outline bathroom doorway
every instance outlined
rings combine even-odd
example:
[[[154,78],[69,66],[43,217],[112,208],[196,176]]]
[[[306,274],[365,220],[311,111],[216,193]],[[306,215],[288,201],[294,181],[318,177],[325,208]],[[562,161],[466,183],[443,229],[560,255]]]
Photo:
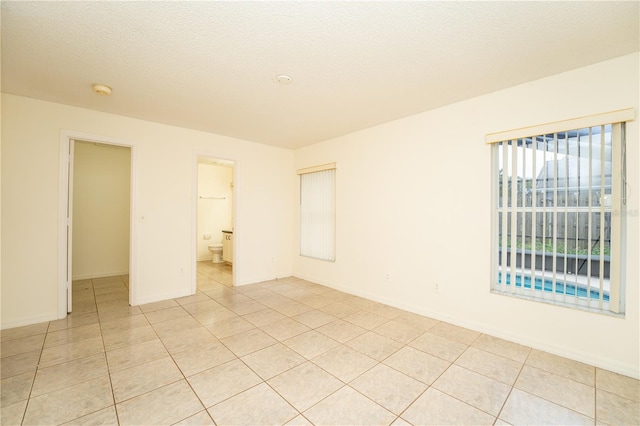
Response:
[[[235,166],[234,161],[206,156],[197,156],[196,207],[195,252],[196,268],[196,289],[205,290],[212,286],[224,285],[230,287],[234,285],[234,242],[235,220],[234,186]]]

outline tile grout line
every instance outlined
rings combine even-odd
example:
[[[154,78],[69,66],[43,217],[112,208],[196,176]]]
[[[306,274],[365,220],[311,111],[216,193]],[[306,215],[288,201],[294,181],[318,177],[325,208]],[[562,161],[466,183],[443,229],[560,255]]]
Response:
[[[304,359],[303,363],[309,362],[327,374],[337,379],[342,385],[336,390],[315,403],[306,410],[308,410],[325,400],[347,386],[357,393],[373,403],[394,414],[396,420],[400,419],[403,414],[439,380],[453,365],[501,383],[505,382],[490,377],[485,374],[455,363],[472,347],[476,349],[501,358],[512,359],[497,353],[472,346],[481,338],[483,333],[478,334],[469,344],[464,343],[465,347],[464,351],[457,355],[453,361],[445,360],[436,355],[431,354],[423,351],[410,345],[422,336],[427,333],[440,322],[438,322],[425,330],[408,322],[407,325],[420,330],[421,334],[405,343],[406,342],[390,339],[391,341],[400,343],[402,345],[390,354],[380,360],[371,358],[375,361],[374,365],[359,374],[359,375],[347,382],[335,376],[324,368],[316,363],[313,359],[309,359],[291,348],[279,339],[275,338],[275,342],[259,349],[253,350],[246,354],[243,354],[243,357],[274,346],[279,344],[283,345],[293,352],[299,355]],[[378,403],[350,385],[355,380],[375,368],[381,363],[399,373],[419,382],[421,381],[393,367],[384,364],[383,362],[405,348],[410,348],[438,359],[440,359],[448,363],[447,367],[429,384],[425,383],[426,387],[423,391],[404,408],[401,413],[397,415],[379,403]],[[294,321],[310,328],[309,332],[314,330],[330,340],[335,341],[332,337],[316,330],[325,325],[342,320],[356,327],[360,327],[364,329],[364,333],[346,340],[345,342],[337,341],[337,346],[314,356],[316,358],[329,351],[342,347],[349,348],[366,357],[372,358],[365,353],[348,345],[348,343],[353,341],[368,333],[372,333],[387,339],[389,338],[376,332],[371,329],[364,327],[344,319],[346,317],[336,317],[333,321],[326,324],[322,324],[314,328],[312,328],[292,317],[302,313],[291,315],[283,315],[287,318],[280,319],[283,321],[287,319],[293,319]],[[511,397],[514,389],[526,366],[543,371],[551,375],[577,383],[584,385],[584,383],[565,376],[559,373],[557,374],[547,368],[536,367],[535,365],[528,364],[532,359],[532,349],[528,348],[527,354],[525,358],[522,362],[513,382],[509,387],[509,391],[501,405],[499,410],[494,419],[494,424],[499,420],[507,403]],[[234,352],[230,350],[230,348],[214,335],[212,331],[205,326],[190,312],[184,308],[190,304],[184,305],[180,304],[176,299],[171,299],[186,311],[189,317],[190,317],[207,330],[220,345],[230,351],[234,356],[236,360],[240,360],[246,367],[260,378],[260,383],[250,387],[229,397],[211,406],[213,406],[237,396],[264,383],[292,407],[288,400],[281,395],[264,379],[255,371],[239,356]],[[157,389],[168,386],[181,380],[185,380],[193,393],[198,399],[211,419],[211,415],[208,412],[208,410],[198,395],[192,387],[185,374],[177,364],[174,354],[169,352],[164,342],[160,337],[153,324],[149,323],[146,313],[140,310],[140,312],[151,327],[157,339],[158,339],[176,367],[180,372],[182,378],[169,384],[156,388]],[[92,283],[92,288],[94,299],[94,304],[103,347],[103,351],[107,365],[107,372],[109,376],[114,409],[117,421],[120,422],[118,414],[113,383],[111,380],[111,371],[108,364],[107,353],[104,336],[102,332],[102,321],[98,309],[98,303],[95,293],[95,289]],[[41,346],[37,364],[31,384],[29,394],[22,419],[23,423],[26,416],[38,373],[41,369],[40,364],[42,357],[47,336],[51,333],[52,322],[48,322],[45,333],[45,337]],[[596,423],[597,415],[597,368],[593,368],[593,373],[594,385],[592,386],[594,394],[593,398],[594,408],[593,416],[592,420]],[[282,303],[288,303],[292,302],[304,305],[311,309],[305,312],[313,311],[324,312],[319,308],[315,308],[311,306],[292,298],[283,291],[283,294],[277,293],[280,296],[290,301]],[[260,312],[269,310],[278,312],[282,315],[282,312],[278,311],[272,306],[263,305],[265,309],[240,315],[236,312],[232,310],[234,314],[234,318],[240,318],[244,319],[245,316]],[[579,415],[585,415],[583,414],[549,399],[533,394],[529,394]],[[442,393],[444,394],[493,417],[493,415],[445,392]],[[269,335],[262,328],[272,323],[263,324],[261,327],[251,323],[253,330],[258,330]],[[245,296],[259,304],[258,296],[246,296],[244,293],[238,292],[234,294]],[[369,313],[376,315],[375,313],[369,311],[365,308],[359,307],[358,310],[350,315],[358,313]],[[378,327],[392,321],[399,320],[400,315],[393,318],[389,318],[383,323],[378,325]],[[336,299],[332,299],[333,303],[342,303],[346,306],[355,308],[355,306],[349,305],[348,301],[340,302]],[[213,297],[197,289],[196,293],[201,292],[210,300],[217,301]],[[284,374],[298,366],[294,366],[284,371],[279,373],[275,377]],[[302,417],[306,419],[305,415],[295,407],[292,408]],[[172,318],[155,324],[160,324],[164,322],[175,320],[175,318]],[[233,334],[229,337],[244,333],[244,331]],[[458,341],[443,337],[445,339],[456,342]],[[283,283],[281,285],[289,285],[293,286],[293,284]],[[93,413],[89,413],[77,418],[83,417]],[[153,390],[140,394],[142,395],[153,391]],[[268,286],[264,286],[263,288],[268,290]],[[71,328],[64,328],[65,332]],[[294,338],[300,334],[289,337]],[[210,290],[211,293],[216,290]],[[230,308],[225,306],[226,310]],[[358,302],[356,299],[354,303]],[[441,337],[443,336],[435,335]]]
[[[230,397],[220,401],[210,407],[206,406],[191,384],[185,376],[185,380],[204,408],[208,415],[216,425],[215,421],[209,412],[209,408],[219,404],[247,391],[256,387],[263,383],[269,386],[263,378],[248,365],[234,352],[223,342],[214,335],[208,328],[203,326],[202,323],[195,318],[192,313],[187,311],[192,317],[195,320],[207,330],[217,341],[234,355],[236,360],[241,362],[251,371],[258,377],[259,377],[262,382],[248,388],[236,394],[230,396]],[[207,294],[206,296],[215,302],[220,303],[211,297]],[[218,365],[223,365],[230,362],[234,361],[233,359]],[[239,315],[234,312],[239,319],[243,315]],[[245,356],[258,351],[259,350],[248,353],[250,354],[245,354]],[[273,344],[266,347],[269,347],[273,346],[278,343],[276,343]],[[259,329],[258,327],[252,324],[253,327]],[[238,334],[243,333],[242,332],[231,335],[232,336]],[[230,308],[221,305],[227,309]],[[244,315],[248,315],[252,313],[248,313]],[[296,411],[295,407],[291,407]],[[216,368],[217,366],[209,368]],[[201,372],[193,374],[200,374]],[[210,369],[206,369],[205,372]],[[265,349],[263,348],[258,350]],[[267,306],[265,310],[269,308],[267,308]],[[174,356],[170,354],[173,357]],[[175,363],[175,358],[174,361]],[[184,376],[184,372],[183,373]]]
[[[530,356],[532,350],[530,347],[529,350],[520,368],[516,377],[513,382],[505,399],[499,410],[495,420],[494,424],[500,419],[500,415],[501,415],[504,408],[511,395],[520,376],[526,364],[526,363]]]
[[[115,391],[113,385],[111,370],[109,367],[109,363],[107,355],[107,351],[106,346],[104,340],[104,336],[102,332],[102,322],[100,318],[99,311],[97,314],[98,318],[98,322],[102,339],[103,346],[105,358],[105,361],[107,365],[107,369],[111,390],[111,394],[113,402],[113,406],[116,417],[116,421],[118,422],[118,425],[120,425],[120,416],[117,408],[115,395]],[[95,300],[95,288],[93,285],[93,279],[92,281],[92,285],[94,296]],[[96,301],[96,309],[98,312],[97,301]],[[127,287],[127,293],[129,293],[129,289]]]
[[[594,367],[593,373],[594,395],[594,424],[598,425],[598,407],[597,403],[598,399],[597,375],[598,373],[597,374],[598,369]]]
[[[33,389],[35,385],[36,378],[39,370],[40,370],[40,364],[44,347],[48,333],[49,333],[49,329],[51,322],[48,322],[41,348],[40,347],[40,352],[33,377],[27,398],[23,414],[22,415],[20,424],[24,424],[29,406],[32,398]]]
[[[428,384],[426,389],[422,392],[400,413],[399,417],[401,417],[412,405],[430,389],[432,388],[437,391],[456,399],[457,400],[467,405],[471,406],[471,405],[464,401],[463,401],[456,397],[452,395],[450,395],[437,389],[438,388],[433,388],[433,384],[441,377],[445,374],[445,373],[455,362],[462,354],[460,354],[456,359],[452,361],[447,360],[443,360],[450,363],[449,364],[430,384]],[[420,336],[415,339],[414,339],[403,347],[410,347],[424,353],[425,353],[427,353],[419,350],[419,349],[409,346],[409,344],[419,338]],[[431,354],[427,354],[435,357],[439,359],[443,359]],[[423,336],[430,329],[434,327],[430,327],[424,334],[423,332]],[[470,347],[469,345],[467,348]]]
[[[481,332],[467,347],[465,350],[452,361],[444,360],[450,363],[449,364],[446,369],[441,372],[432,382],[432,383],[428,385],[426,389],[406,407],[400,415],[404,414],[411,406],[416,401],[423,395],[426,393],[428,389],[432,388],[437,391],[442,393],[461,402],[482,412],[487,414],[492,417],[494,417],[494,425],[498,418],[497,414],[496,416],[489,413],[484,410],[474,406],[465,401],[464,401],[453,395],[451,395],[434,387],[433,384],[448,371],[451,367],[455,365],[461,368],[465,368],[454,363],[471,347],[471,346],[482,334]],[[476,372],[472,370],[466,369],[469,371],[482,375],[481,373]],[[419,338],[420,336],[415,339],[410,342],[412,342]],[[424,334],[428,332],[428,330],[423,333]],[[420,349],[414,348],[415,349],[420,351]],[[409,344],[405,345],[409,347]],[[484,376],[490,379],[490,377]],[[441,360],[442,358],[437,357]]]
[[[518,388],[517,389],[528,394],[539,398],[558,406],[578,414],[589,418],[595,420],[596,413],[596,408],[594,405],[594,413],[593,417],[589,416],[574,409],[561,404],[545,397],[540,396]],[[582,386],[589,387],[593,387],[580,382],[572,379],[538,367],[526,364],[526,361],[523,366],[523,370],[526,365],[530,368],[544,372],[553,376],[559,377],[560,379],[567,380]],[[595,396],[596,390],[595,384],[593,388]],[[515,388],[515,382],[514,385]]]
[[[145,312],[141,309],[142,314],[145,318],[156,336],[158,340],[162,345],[171,360],[182,376],[182,378],[173,382],[164,385],[148,391],[139,395],[134,396],[128,399],[127,401],[171,385],[178,382],[183,380],[187,385],[191,391],[196,397],[206,412],[209,417],[211,417],[208,411],[206,406],[195,391],[188,380],[181,368],[177,364],[173,355],[169,350],[164,342],[153,325],[149,320],[147,316],[147,312]],[[186,312],[191,317],[191,313],[189,312],[181,305],[173,299],[172,300]],[[178,421],[179,422],[185,420],[186,418]],[[153,312],[157,312],[155,311],[151,311],[149,313]],[[163,320],[158,323],[164,322]],[[166,320],[171,321],[172,319]],[[158,311],[163,309],[158,309]],[[192,414],[194,415],[198,413]],[[188,416],[188,418],[192,416]]]
[[[38,364],[36,367],[36,375],[34,375],[34,381],[27,400],[27,405],[25,408],[25,412],[23,416],[22,422],[24,422],[29,404],[31,402],[33,389],[33,384],[35,384],[35,377],[40,369],[40,363],[43,351],[44,351],[44,345],[46,341],[46,337],[49,333],[49,328],[51,324],[51,320],[47,327],[47,331],[45,334],[45,338],[41,352]],[[95,379],[100,377],[84,380],[75,384],[66,386],[62,388],[52,390],[46,393],[44,393],[35,397],[34,398],[48,394],[52,392],[60,391],[78,384],[87,382]],[[71,362],[99,354],[93,354],[74,359],[60,362],[44,368],[51,367],[69,362]],[[73,329],[75,327],[66,327],[68,328],[53,331],[53,333],[58,332],[67,332]],[[79,418],[92,414],[105,408],[105,406],[99,410],[89,413],[83,415],[74,419],[70,419],[67,421],[72,421]],[[102,351],[105,355],[105,363],[106,361],[106,352]],[[93,283],[92,286],[92,291],[95,299],[95,293],[93,293]],[[57,345],[52,347],[63,346],[64,345]],[[75,342],[70,342],[66,344],[71,344]],[[102,340],[102,333],[100,332],[101,338]],[[79,341],[87,340],[88,339],[83,339]],[[104,350],[104,343],[103,348]]]
[[[157,333],[155,329],[152,324],[150,324],[156,335],[163,346],[167,352],[172,361],[176,367],[182,375],[182,379],[187,385],[193,394],[198,400],[209,418],[211,419],[214,424],[217,424],[211,415],[208,410],[209,409],[201,398],[195,390],[185,374],[185,372],[180,368],[175,359],[173,354],[169,350],[162,339]],[[186,310],[183,305],[179,304],[175,299],[172,299],[184,310],[186,311],[188,315],[192,318],[210,334],[218,342],[222,345],[233,354],[239,361],[239,357],[234,353],[222,342],[207,328],[202,325],[202,323],[195,318],[192,313]],[[184,419],[179,420],[178,422],[185,420],[190,417],[199,413],[199,412],[191,415]],[[222,365],[234,360],[231,360],[218,365]],[[204,294],[212,300],[216,301],[208,295]],[[196,294],[198,291],[196,287]],[[193,374],[200,374],[201,372]],[[181,351],[177,353],[185,352]],[[172,384],[178,381],[171,383]]]

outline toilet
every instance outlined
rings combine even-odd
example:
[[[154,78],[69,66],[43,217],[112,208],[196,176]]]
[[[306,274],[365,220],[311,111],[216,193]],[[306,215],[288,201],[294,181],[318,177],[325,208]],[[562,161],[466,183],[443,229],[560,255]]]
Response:
[[[222,243],[218,244],[209,245],[208,249],[212,254],[212,263],[223,263],[224,261],[222,257],[223,247]]]

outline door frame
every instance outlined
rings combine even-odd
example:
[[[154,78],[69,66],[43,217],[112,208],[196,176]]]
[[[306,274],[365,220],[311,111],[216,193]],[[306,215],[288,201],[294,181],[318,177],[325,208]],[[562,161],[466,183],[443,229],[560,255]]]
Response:
[[[130,174],[130,208],[129,231],[129,305],[135,305],[137,298],[136,292],[137,288],[136,283],[137,279],[135,257],[136,242],[135,233],[136,201],[136,152],[135,145],[132,141],[87,133],[68,130],[61,130],[60,137],[60,165],[59,188],[59,218],[58,241],[58,319],[63,319],[70,312],[72,275],[72,255],[73,213],[72,207],[73,197],[73,175],[74,159],[72,155],[73,147],[76,140],[126,147],[130,148],[131,169]]]
[[[239,190],[238,173],[239,164],[237,159],[202,150],[196,150],[193,155],[192,194],[192,248],[191,265],[192,269],[191,274],[192,278],[191,289],[191,294],[195,294],[197,290],[197,240],[198,196],[198,161],[199,157],[203,157],[233,162],[233,221],[232,225],[234,229],[233,250],[232,285],[236,286],[237,275],[236,260],[237,247],[238,239],[236,235],[237,227],[237,220],[239,211],[238,194]]]

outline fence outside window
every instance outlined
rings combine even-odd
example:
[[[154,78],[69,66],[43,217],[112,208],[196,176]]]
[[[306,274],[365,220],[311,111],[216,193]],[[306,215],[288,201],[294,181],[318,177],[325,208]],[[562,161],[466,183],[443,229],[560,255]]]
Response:
[[[624,222],[625,199],[622,182],[624,178],[624,122],[614,121],[581,127],[564,127],[569,130],[535,133],[504,139],[495,136],[488,142],[493,143],[494,187],[492,292],[607,312],[620,313],[624,311],[624,287],[622,281],[624,242],[621,232]],[[556,128],[561,128],[562,123],[553,123]]]

